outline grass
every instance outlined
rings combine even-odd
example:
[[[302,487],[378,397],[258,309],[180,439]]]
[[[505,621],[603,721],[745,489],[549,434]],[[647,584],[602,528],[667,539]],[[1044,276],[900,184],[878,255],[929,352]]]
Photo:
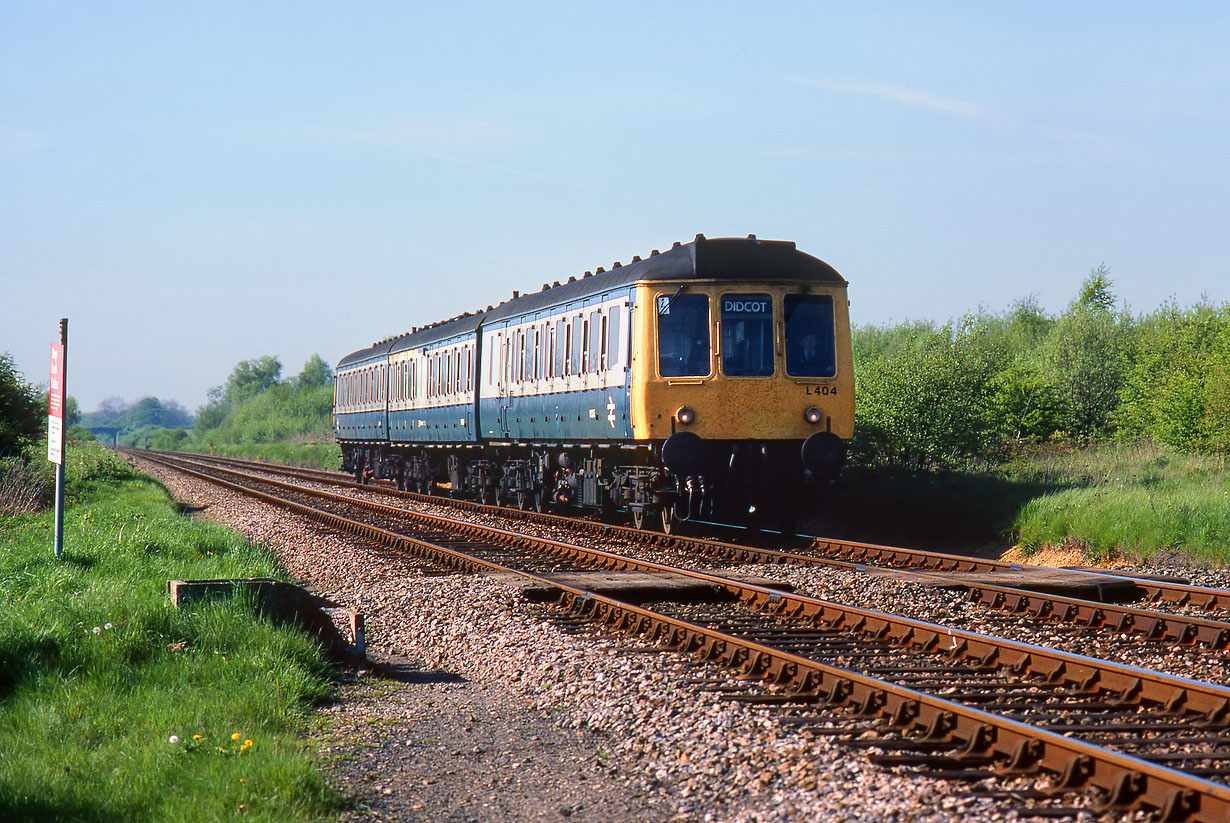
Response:
[[[1187,454],[1154,445],[1113,444],[1100,447],[1043,455],[1015,463],[1007,469],[1016,476],[1046,482],[1055,489],[1028,502],[1016,518],[1012,529],[1026,552],[1048,545],[1080,544],[1094,561],[1121,557],[1143,561],[1177,561],[1203,565],[1230,565],[1230,477],[1224,457]]]
[[[184,519],[161,485],[132,474],[122,462],[92,445],[74,447],[79,466],[93,465],[93,474],[77,474],[70,492],[63,558],[53,558],[51,513],[0,517],[0,819],[17,821],[214,820],[240,813],[262,821],[329,818],[340,802],[324,783],[299,735],[311,706],[331,693],[330,672],[317,645],[299,632],[264,621],[251,603],[228,600],[177,611],[166,598],[167,579],[282,575],[270,555],[225,529]]]
[[[1021,453],[1008,463],[977,471],[940,473],[872,472],[851,468],[803,526],[805,531],[863,541],[994,556],[1017,544],[1028,554],[1049,546],[1080,549],[1093,562],[1121,559],[1137,562],[1164,562],[1205,566],[1230,566],[1230,470],[1225,457],[1190,454],[1151,444],[1105,443],[1097,446],[1036,449]]]
[[[214,455],[236,458],[261,460],[284,465],[331,470],[339,470],[341,463],[341,451],[337,444],[331,441],[286,441],[275,443],[253,444],[216,444],[212,446]],[[210,454],[210,446],[186,446],[185,448],[199,453]]]

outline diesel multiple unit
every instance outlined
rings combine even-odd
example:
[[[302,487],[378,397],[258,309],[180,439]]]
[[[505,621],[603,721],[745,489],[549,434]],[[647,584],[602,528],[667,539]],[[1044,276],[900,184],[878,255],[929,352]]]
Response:
[[[809,487],[832,478],[841,467],[853,428],[854,398],[846,281],[828,264],[798,251],[791,242],[698,237],[693,242],[543,288],[475,314],[453,318],[349,354],[336,367],[334,424],[346,466],[361,481],[374,476],[396,478],[399,488],[429,492],[446,486],[452,493],[540,508],[554,503],[630,512],[635,523],[671,528],[676,521],[713,516],[795,512]]]

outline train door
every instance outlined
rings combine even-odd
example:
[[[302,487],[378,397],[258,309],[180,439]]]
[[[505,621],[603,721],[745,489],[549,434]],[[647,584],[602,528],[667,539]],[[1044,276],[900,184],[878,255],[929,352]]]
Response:
[[[607,388],[609,435],[618,438],[629,438],[632,434],[630,414],[631,394],[630,368],[631,362],[631,307],[629,299],[625,298],[609,308],[607,315],[607,328],[604,336],[606,343],[603,355]]]
[[[510,349],[514,335],[507,326],[497,334],[496,342],[498,362],[497,379],[497,438],[508,439],[510,434],[509,424],[512,402],[511,388],[513,367]]]

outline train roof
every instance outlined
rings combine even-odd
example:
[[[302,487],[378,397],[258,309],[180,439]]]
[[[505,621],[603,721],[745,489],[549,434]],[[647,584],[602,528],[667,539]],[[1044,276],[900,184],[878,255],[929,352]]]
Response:
[[[478,328],[485,319],[486,312],[478,312],[451,319],[434,325],[421,328],[399,338],[395,341],[390,353],[416,348],[463,334],[471,333]]]
[[[482,323],[484,312],[465,315],[415,330],[409,333],[393,337],[347,355],[338,362],[337,369],[363,362],[375,357],[418,347],[473,331]]]
[[[644,281],[715,280],[800,280],[843,286],[848,283],[827,263],[797,250],[794,242],[760,240],[751,234],[746,238],[707,238],[698,234],[693,242],[685,244],[677,243],[667,252],[654,251],[646,258],[635,257],[626,265],[616,262],[610,271],[601,270],[563,283],[547,284],[537,293],[517,296],[484,313],[483,323],[531,313],[541,309],[599,294]]]
[[[335,372],[339,371],[348,366],[352,366],[372,359],[387,354],[398,338],[390,338],[365,348],[351,353],[340,359],[335,367]]]
[[[848,282],[828,264],[797,249],[794,242],[761,240],[752,235],[745,238],[707,238],[698,234],[691,243],[677,243],[665,252],[654,251],[646,258],[635,257],[626,266],[617,262],[608,272],[600,268],[594,273],[571,278],[565,283],[544,284],[539,292],[522,295],[514,291],[513,298],[485,311],[465,315],[415,330],[348,355],[338,362],[339,368],[392,352],[414,348],[473,331],[485,323],[532,313],[550,307],[618,289],[641,281],[720,280],[772,281],[795,280],[842,286]]]

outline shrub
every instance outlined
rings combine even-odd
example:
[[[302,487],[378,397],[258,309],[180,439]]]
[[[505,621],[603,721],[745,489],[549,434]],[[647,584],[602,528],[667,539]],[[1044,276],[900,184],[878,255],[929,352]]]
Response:
[[[46,407],[40,400],[40,394],[34,386],[26,382],[10,354],[4,352],[0,357],[0,456],[11,456],[19,454],[44,431],[47,417]]]
[[[892,330],[878,329],[859,332],[856,348],[860,356],[855,370],[858,402],[855,442],[851,446],[854,460],[867,466],[892,465],[914,471],[956,466],[982,455],[993,440],[994,422],[989,413],[989,398],[996,369],[1005,356],[995,326],[983,318],[967,318],[960,324],[937,328],[922,322]]]
[[[1217,310],[1205,304],[1187,310],[1168,305],[1141,320],[1133,361],[1126,374],[1116,419],[1121,429],[1132,434],[1149,436],[1161,442],[1186,450],[1223,452],[1230,449],[1230,425],[1227,421],[1230,403],[1230,306]]]

